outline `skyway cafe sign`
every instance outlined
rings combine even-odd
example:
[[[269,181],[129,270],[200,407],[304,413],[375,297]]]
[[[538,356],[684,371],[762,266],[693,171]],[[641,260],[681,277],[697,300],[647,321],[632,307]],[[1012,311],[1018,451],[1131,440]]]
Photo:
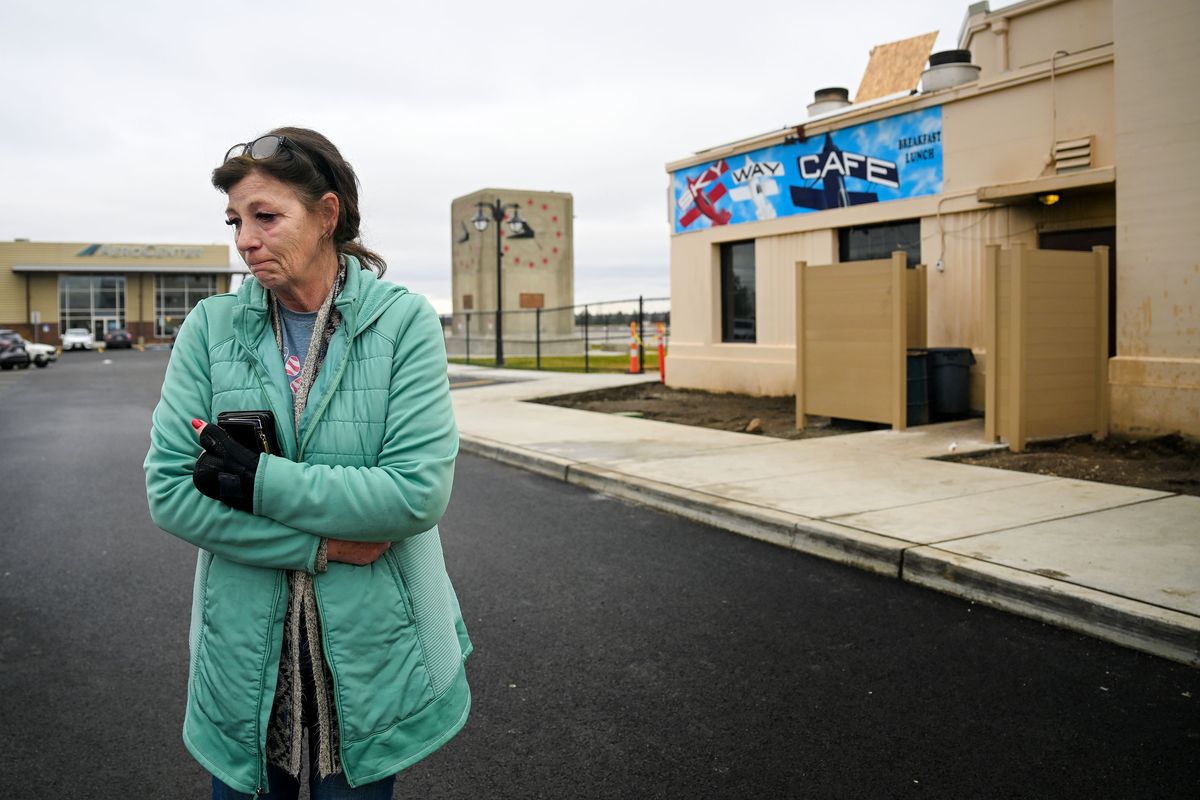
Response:
[[[673,172],[674,232],[683,233],[724,225],[751,222],[830,209],[942,193],[942,108],[935,107],[817,135],[803,142],[792,141]]]

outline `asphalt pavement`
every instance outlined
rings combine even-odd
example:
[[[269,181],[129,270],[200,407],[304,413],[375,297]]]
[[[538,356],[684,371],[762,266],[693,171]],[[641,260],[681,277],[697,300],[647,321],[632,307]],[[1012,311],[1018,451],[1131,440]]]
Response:
[[[463,449],[579,485],[792,549],[892,577],[1200,667],[1200,497],[944,461],[946,454],[984,451],[1000,446],[986,438],[983,419],[975,418],[920,426],[904,431],[885,430],[789,440],[570,409],[529,401],[645,380],[648,376],[549,373],[450,365],[451,380],[472,380],[479,388],[453,394]]]
[[[466,729],[445,748],[400,776],[396,798],[565,798],[1196,797],[1200,790],[1200,672],[1183,665],[670,515],[471,455],[462,455],[443,532],[447,559],[477,651],[467,664],[475,703]],[[147,517],[141,465],[166,353],[67,354],[61,363],[0,384],[0,796],[15,798],[207,798],[208,778],[180,743],[194,548],[157,530]]]

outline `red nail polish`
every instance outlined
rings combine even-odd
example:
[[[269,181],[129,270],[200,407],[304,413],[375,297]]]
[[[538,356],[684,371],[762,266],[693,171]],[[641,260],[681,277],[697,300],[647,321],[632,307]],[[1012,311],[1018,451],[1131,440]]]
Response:
[[[190,422],[194,429],[198,431],[204,427],[205,423],[198,419],[195,418]]]

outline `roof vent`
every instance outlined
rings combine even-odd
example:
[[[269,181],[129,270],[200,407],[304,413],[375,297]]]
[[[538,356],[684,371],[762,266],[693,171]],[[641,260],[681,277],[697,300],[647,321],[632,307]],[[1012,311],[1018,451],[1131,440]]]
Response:
[[[846,107],[850,105],[848,89],[840,87],[831,87],[815,91],[814,102],[807,106],[807,111],[810,117],[815,116]]]
[[[1091,167],[1092,136],[1077,139],[1057,141],[1054,148],[1054,157],[1056,173],[1070,172]]]
[[[929,68],[921,75],[921,92],[926,93],[946,89],[977,80],[981,71],[980,67],[971,63],[971,51],[964,49],[956,49],[932,53],[929,58]]]

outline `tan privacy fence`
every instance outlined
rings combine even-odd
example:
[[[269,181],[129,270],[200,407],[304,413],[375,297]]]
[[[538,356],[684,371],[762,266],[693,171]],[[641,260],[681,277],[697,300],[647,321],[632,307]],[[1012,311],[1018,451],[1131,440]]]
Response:
[[[1028,249],[1018,244],[1007,250],[994,245],[987,247],[985,282],[985,333],[988,358],[985,395],[985,430],[988,440],[1004,439],[1014,452],[1020,452],[1030,439],[1089,434],[1102,438],[1108,431],[1107,379],[1108,248],[1096,247],[1091,253]]]
[[[903,430],[907,422],[907,348],[925,346],[926,293],[924,268],[906,269],[906,254],[897,252],[890,259],[812,266],[796,262],[796,402],[797,428],[804,429],[809,414],[892,424],[894,429]]]

